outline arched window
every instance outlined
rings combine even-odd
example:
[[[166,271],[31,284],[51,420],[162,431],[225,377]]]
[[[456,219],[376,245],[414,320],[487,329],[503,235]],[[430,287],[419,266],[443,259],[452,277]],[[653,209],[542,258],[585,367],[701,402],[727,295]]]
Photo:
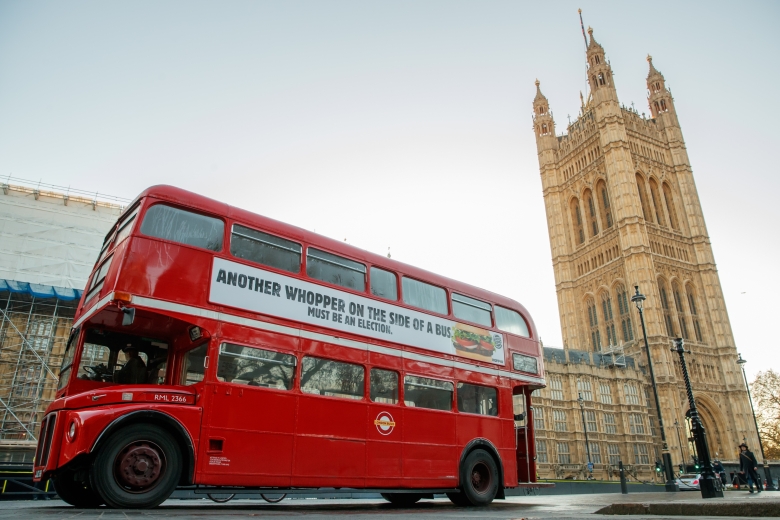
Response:
[[[664,182],[662,185],[663,194],[670,219],[672,228],[676,230],[680,229],[673,197],[672,191],[668,183]]]
[[[656,216],[657,223],[662,226],[667,226],[666,218],[664,213],[657,182],[651,178],[649,183],[650,185],[651,195]]]
[[[697,341],[704,343],[703,342],[703,336],[698,316],[698,312],[696,302],[695,292],[692,286],[689,284],[686,286],[686,290],[689,308]]]
[[[624,342],[633,341],[634,337],[630,314],[629,299],[625,288],[621,283],[615,287],[620,315],[622,336]]]
[[[588,216],[590,232],[592,237],[596,236],[599,232],[596,210],[592,194],[592,193],[589,189],[584,192],[584,200]]]
[[[619,344],[617,339],[613,313],[610,292],[604,291],[601,296],[602,302],[602,311],[607,337],[607,342],[609,346],[616,346]]]
[[[598,320],[597,309],[593,298],[587,298],[586,303],[588,316],[588,320],[591,331],[591,336],[592,346],[594,351],[601,351],[601,343],[600,332],[598,326]]]
[[[570,203],[570,206],[572,222],[575,233],[575,240],[577,245],[584,243],[585,239],[582,216],[580,211],[579,202],[577,198],[573,198]]]
[[[646,194],[644,178],[640,174],[636,174],[636,177],[638,192],[642,209],[643,217],[645,221],[652,222],[652,221],[648,205],[647,204],[647,194]]]
[[[602,180],[598,182],[596,189],[597,196],[600,202],[601,219],[603,228],[608,229],[612,227],[613,223],[606,183]]]
[[[687,340],[689,338],[685,315],[681,293],[680,285],[675,281],[672,286],[673,295],[682,337]]]
[[[659,278],[658,283],[665,326],[666,324],[667,335],[671,337],[676,337],[676,334],[672,317],[672,311],[671,311],[668,292],[666,284],[664,280]]]

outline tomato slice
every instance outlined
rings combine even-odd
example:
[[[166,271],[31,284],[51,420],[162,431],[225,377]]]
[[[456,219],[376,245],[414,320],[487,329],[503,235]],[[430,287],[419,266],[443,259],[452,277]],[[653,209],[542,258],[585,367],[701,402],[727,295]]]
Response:
[[[473,341],[463,338],[455,338],[455,340],[461,347],[469,349],[473,349],[477,347],[477,343]]]

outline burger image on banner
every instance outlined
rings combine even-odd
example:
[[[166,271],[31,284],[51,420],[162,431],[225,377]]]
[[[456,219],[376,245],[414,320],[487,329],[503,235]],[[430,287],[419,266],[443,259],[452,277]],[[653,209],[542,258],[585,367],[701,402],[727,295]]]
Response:
[[[481,361],[492,362],[494,353],[496,346],[491,331],[468,325],[457,323],[453,330],[452,342],[457,354],[464,357]]]

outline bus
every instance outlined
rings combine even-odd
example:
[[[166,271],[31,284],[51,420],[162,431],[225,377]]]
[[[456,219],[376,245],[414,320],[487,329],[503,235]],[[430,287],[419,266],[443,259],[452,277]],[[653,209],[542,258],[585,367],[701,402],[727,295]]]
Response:
[[[394,505],[406,505],[444,493],[457,505],[483,505],[505,497],[505,488],[544,487],[536,478],[531,392],[545,385],[541,345],[528,310],[511,299],[175,187],[157,186],[145,190],[130,204],[107,235],[77,310],[60,369],[58,390],[41,423],[34,467],[34,480],[50,479],[62,500],[77,507],[148,508],[162,504],[178,486],[200,493],[299,493],[332,488],[377,492]]]

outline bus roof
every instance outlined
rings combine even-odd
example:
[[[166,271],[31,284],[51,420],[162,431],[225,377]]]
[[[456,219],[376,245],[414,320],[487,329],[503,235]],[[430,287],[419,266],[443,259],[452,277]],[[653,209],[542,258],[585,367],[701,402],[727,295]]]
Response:
[[[144,190],[135,200],[145,197],[152,197],[220,216],[231,218],[249,226],[255,226],[265,231],[305,242],[309,245],[321,248],[328,251],[364,261],[372,265],[385,268],[413,278],[439,285],[478,299],[483,299],[495,304],[520,311],[526,320],[532,338],[537,338],[536,328],[527,309],[519,302],[496,293],[391,259],[292,225],[263,216],[183,189],[168,185],[155,185]]]

